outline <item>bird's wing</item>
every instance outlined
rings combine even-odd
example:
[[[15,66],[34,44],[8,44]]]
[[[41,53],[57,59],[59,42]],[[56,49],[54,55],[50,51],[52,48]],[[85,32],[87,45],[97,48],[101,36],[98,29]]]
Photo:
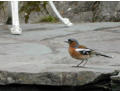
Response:
[[[79,45],[78,48],[87,48],[87,47],[83,45]]]
[[[92,51],[91,49],[87,48],[76,48],[75,51],[80,53],[84,55],[90,55]]]
[[[95,51],[95,49],[91,49],[83,45],[79,45],[78,48],[83,49],[87,49],[88,51],[88,49],[92,51]]]

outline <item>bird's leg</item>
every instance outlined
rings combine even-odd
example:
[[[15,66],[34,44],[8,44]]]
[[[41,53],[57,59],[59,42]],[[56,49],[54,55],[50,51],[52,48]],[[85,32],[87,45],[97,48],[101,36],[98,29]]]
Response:
[[[78,65],[74,66],[71,67],[81,67],[79,65],[83,63],[84,61],[83,59]]]
[[[84,62],[84,60],[83,60],[75,67],[80,67],[78,66]]]
[[[85,66],[88,61],[88,59],[86,59],[86,61],[83,65],[84,68]]]

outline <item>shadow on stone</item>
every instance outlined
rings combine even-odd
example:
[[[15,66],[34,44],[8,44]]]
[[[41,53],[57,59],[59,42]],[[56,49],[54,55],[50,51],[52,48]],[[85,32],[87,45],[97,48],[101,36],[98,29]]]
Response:
[[[24,85],[12,84],[10,85],[0,85],[0,91],[49,91],[47,90],[51,91],[49,90],[54,91],[110,91],[112,90],[107,90],[103,88],[99,87],[91,86],[88,87],[84,86],[49,86],[45,85],[47,86],[43,85]]]

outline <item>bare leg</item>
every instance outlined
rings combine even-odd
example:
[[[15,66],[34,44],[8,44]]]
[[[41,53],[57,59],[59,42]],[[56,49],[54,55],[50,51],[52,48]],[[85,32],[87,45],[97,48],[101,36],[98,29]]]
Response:
[[[85,66],[88,61],[88,59],[85,60],[87,61],[83,64],[84,68]]]
[[[79,65],[83,63],[85,61],[83,60],[76,66],[71,66],[74,67],[81,67]]]
[[[83,63],[85,61],[83,60],[76,66],[79,67],[79,65]]]

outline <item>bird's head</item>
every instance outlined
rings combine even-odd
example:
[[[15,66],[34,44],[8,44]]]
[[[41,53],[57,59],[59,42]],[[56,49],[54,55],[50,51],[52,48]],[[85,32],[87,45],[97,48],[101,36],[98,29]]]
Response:
[[[78,41],[76,39],[70,38],[72,39],[68,39],[67,41],[64,41],[70,45],[68,46],[74,47],[78,47],[79,45]]]

